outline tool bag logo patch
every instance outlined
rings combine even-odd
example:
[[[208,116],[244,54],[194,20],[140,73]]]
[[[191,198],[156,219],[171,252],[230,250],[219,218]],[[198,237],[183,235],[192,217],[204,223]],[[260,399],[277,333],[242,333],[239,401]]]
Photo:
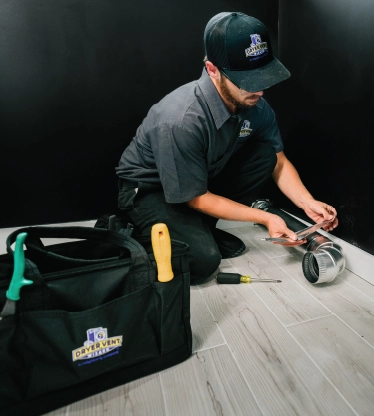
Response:
[[[102,327],[98,327],[87,330],[87,340],[85,341],[83,346],[72,351],[72,358],[73,362],[79,360],[86,360],[91,359],[98,358],[89,362],[86,362],[87,364],[97,360],[109,357],[118,353],[118,348],[122,346],[122,336],[117,336],[108,338],[108,333],[107,329]],[[107,354],[116,349],[117,351],[110,354]]]

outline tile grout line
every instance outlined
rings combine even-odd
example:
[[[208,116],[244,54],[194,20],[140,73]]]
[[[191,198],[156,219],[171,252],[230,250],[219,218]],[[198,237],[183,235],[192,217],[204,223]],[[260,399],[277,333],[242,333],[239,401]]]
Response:
[[[242,370],[238,363],[236,358],[233,352],[222,331],[218,323],[218,320],[216,320],[211,310],[208,305],[204,296],[202,296],[203,299],[205,304],[217,327],[228,348],[229,351],[238,369],[240,374],[241,374],[253,398],[256,403],[261,414],[263,414],[262,407],[261,407],[259,402]],[[201,290],[199,285],[198,284],[198,288],[201,294],[202,288]],[[235,270],[236,270],[236,267],[232,266]]]
[[[324,305],[313,295],[303,286],[295,279],[294,279],[292,275],[291,275],[279,265],[260,248],[259,247],[255,247],[259,250],[269,259],[270,259],[273,264],[279,268],[293,280],[297,285],[301,287],[303,291],[304,291],[310,296],[314,299],[324,308],[332,314],[334,313],[329,309],[329,308]]]
[[[158,373],[159,378],[161,387],[163,401],[165,410],[165,415],[163,416],[168,416],[170,413],[168,409],[167,402],[165,394],[166,389],[163,382],[162,377],[162,375],[163,371],[162,371]]]
[[[314,365],[320,372],[322,375],[331,385],[338,394],[353,412],[358,416],[360,415],[356,411],[329,378],[322,370],[319,366],[290,332],[287,328],[297,324],[290,325],[287,327],[281,322],[275,314],[266,304],[256,292],[251,288],[250,288],[260,300],[269,311],[284,328],[287,332],[300,348],[303,352],[311,361]],[[339,317],[321,302],[312,294],[305,288],[289,273],[285,270],[272,259],[285,256],[270,257],[259,247],[250,239],[248,238],[254,246],[268,258],[274,265],[278,267],[305,291],[309,295],[319,303],[325,309],[330,312],[330,315],[326,315],[325,317],[334,316],[338,319],[345,325],[353,331],[359,338],[364,340],[368,345],[374,348],[370,343],[363,338]],[[321,317],[308,320],[310,321],[323,318]],[[244,232],[241,234],[246,235]]]
[[[355,287],[355,286],[348,282],[345,282],[359,292],[361,294],[368,298],[369,300],[374,301],[374,298],[369,296],[360,290]],[[370,284],[371,283],[364,281],[367,283],[371,285],[372,286],[374,286]],[[357,276],[356,274],[355,276]],[[363,278],[362,280],[364,280]]]
[[[322,375],[330,384],[338,394],[348,406],[354,413],[355,415],[360,416],[339,390],[326,374],[324,373],[320,367],[314,360],[297,340],[290,332],[287,327],[285,327],[275,314],[270,309],[266,304],[254,290],[252,289],[253,292],[280,324],[284,327],[287,332],[295,342],[300,348],[304,354],[308,357],[317,369]],[[327,315],[326,317],[330,316],[335,314],[332,313],[331,315]],[[322,319],[320,318],[314,318],[317,319]]]
[[[272,259],[275,258],[288,257],[292,255],[288,254],[283,254],[285,255],[273,256],[271,257],[269,256],[267,257]]]
[[[277,256],[270,256],[263,250],[254,243],[252,242],[251,238],[246,235],[245,233],[240,231],[240,233],[246,236],[256,248],[262,252],[266,257],[273,261],[274,264],[278,266],[281,270],[285,271],[282,267],[276,263],[275,263],[273,259],[275,259],[283,257],[289,256],[292,254],[288,254]],[[347,282],[347,284],[351,286],[360,293],[364,294],[365,296],[371,300],[374,300],[373,298],[367,295],[363,292],[362,292],[353,285],[351,283]],[[359,278],[360,278],[366,283],[372,286],[374,286],[373,284],[362,278],[353,272],[348,269],[346,270],[348,270],[353,274]],[[293,279],[296,282],[314,298],[318,301],[318,300],[302,286],[299,284],[297,280]],[[326,306],[321,303],[321,305],[328,309]],[[288,274],[291,278],[293,277],[286,272],[286,274]]]
[[[285,328],[286,329],[288,333],[296,343],[309,358],[313,363],[315,366],[321,373],[336,391],[353,412],[358,416],[360,416],[359,414],[348,401],[340,391],[330,379],[322,370],[320,367],[315,361],[306,351],[293,335],[287,330],[289,329]]]
[[[278,267],[285,273],[297,284],[309,295],[324,308],[328,311],[338,319],[351,330],[361,339],[365,342],[372,348],[374,349],[374,346],[371,344],[356,331],[342,319],[335,313],[332,311],[326,306],[318,299],[305,288],[289,273],[280,265],[279,265],[260,248],[253,243],[256,247],[259,251],[260,251]],[[286,328],[285,324],[280,323],[285,327]],[[353,287],[357,290],[354,286],[350,285]],[[257,293],[255,294],[259,297]],[[278,257],[282,257],[284,256],[280,256]]]
[[[311,296],[334,316],[338,319],[352,331],[361,339],[365,342],[372,348],[374,349],[374,346],[372,345],[355,330],[341,318],[334,312],[332,311],[321,302],[299,283],[285,270],[279,265],[278,265],[274,262],[275,266],[276,265],[300,286]]]
[[[291,324],[287,324],[289,325],[282,324],[285,328],[289,328],[294,326],[306,323],[316,320],[324,318],[331,316],[334,316],[334,314],[332,313],[328,314],[323,316],[321,316],[314,318],[313,318],[298,322]]]
[[[362,340],[366,343],[373,349],[374,349],[374,345],[373,345],[370,343],[362,336],[348,324],[342,319],[337,315],[334,313],[332,314],[346,326]]]
[[[256,295],[261,302],[287,332],[296,343],[304,354],[309,358],[316,368],[320,373],[327,381],[333,388],[348,406],[352,410],[355,415],[359,416],[359,415],[334,384],[307,352],[294,337],[283,323],[279,319],[276,315],[267,305],[256,292],[252,287],[248,288]],[[324,317],[333,316],[337,316],[330,310],[330,314]],[[308,320],[310,321],[323,318],[321,317]],[[282,270],[294,280],[289,274],[282,269]],[[234,356],[229,345],[228,343],[231,354]],[[275,263],[274,263],[277,267],[282,268]],[[207,307],[211,314],[211,312],[207,304]],[[243,375],[248,385],[248,383],[243,373]],[[235,269],[237,267],[231,266]],[[234,357],[236,364],[238,364]],[[310,294],[313,298],[315,297]],[[308,295],[310,293],[307,291]],[[254,396],[255,400],[257,398]],[[323,304],[320,305],[324,306]]]
[[[279,265],[278,265],[274,262],[275,266],[276,265],[300,286],[311,296],[327,310],[334,316],[338,319],[354,333],[361,339],[369,345],[370,347],[374,349],[374,346],[371,344],[347,323],[334,312],[332,311],[321,302],[299,283],[285,270]]]
[[[328,316],[334,316],[350,329],[361,339],[367,343],[370,347],[374,349],[374,348],[366,339],[361,337],[357,332],[332,311],[324,305],[313,295],[305,288],[290,274],[279,265],[260,248],[253,243],[256,247],[259,250],[278,267],[292,279],[296,283],[323,307],[328,311],[329,311],[331,315],[325,315]],[[293,336],[287,328],[270,309],[257,293],[252,288],[252,290],[260,300],[286,330],[299,346],[302,350],[309,358],[319,370],[321,373],[328,381],[338,393],[354,412],[357,416],[358,414],[340,392],[337,388],[331,381],[324,373],[321,369],[316,363]],[[283,257],[282,255],[278,257]],[[315,319],[320,319],[319,317]]]
[[[196,350],[192,352],[193,354],[206,351],[212,349],[222,346],[229,345],[226,342],[218,345],[216,345],[212,346],[201,349]]]

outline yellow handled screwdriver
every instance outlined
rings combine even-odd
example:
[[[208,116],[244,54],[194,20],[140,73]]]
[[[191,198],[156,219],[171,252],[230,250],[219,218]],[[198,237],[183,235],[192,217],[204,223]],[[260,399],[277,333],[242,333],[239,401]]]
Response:
[[[171,243],[169,231],[165,223],[158,223],[153,226],[151,232],[151,238],[153,251],[157,266],[158,272],[158,281],[163,282],[167,282],[172,280],[174,276],[172,269],[171,260]]]
[[[221,272],[217,274],[216,279],[217,283],[224,284],[229,284],[250,283],[251,281],[258,282],[268,282],[277,283],[282,281],[280,280],[273,279],[269,279],[251,278],[248,274],[247,276],[243,276],[237,273],[225,273]]]

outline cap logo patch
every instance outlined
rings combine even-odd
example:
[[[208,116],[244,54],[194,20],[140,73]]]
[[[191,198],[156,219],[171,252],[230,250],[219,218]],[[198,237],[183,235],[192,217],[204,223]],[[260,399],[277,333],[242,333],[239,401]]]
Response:
[[[246,58],[247,57],[257,57],[264,54],[266,55],[268,53],[268,49],[267,42],[262,42],[261,38],[259,34],[252,34],[250,35],[252,43],[249,48],[245,49]]]

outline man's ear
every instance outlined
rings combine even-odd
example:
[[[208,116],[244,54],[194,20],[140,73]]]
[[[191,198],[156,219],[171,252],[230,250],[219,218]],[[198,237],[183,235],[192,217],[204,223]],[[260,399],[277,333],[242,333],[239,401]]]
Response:
[[[209,76],[213,79],[215,80],[219,80],[221,75],[219,70],[212,62],[208,61],[206,61],[205,65]]]

